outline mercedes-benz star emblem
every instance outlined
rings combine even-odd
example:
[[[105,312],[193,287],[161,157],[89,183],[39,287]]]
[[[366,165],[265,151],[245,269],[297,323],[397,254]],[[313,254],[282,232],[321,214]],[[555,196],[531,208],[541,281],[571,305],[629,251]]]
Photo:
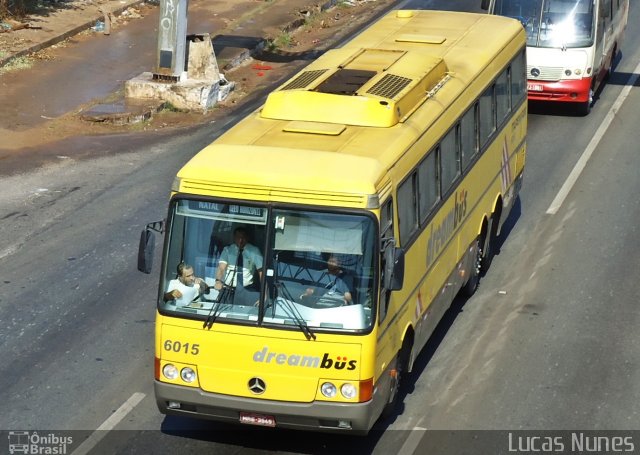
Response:
[[[262,394],[266,391],[266,385],[265,381],[260,378],[256,377],[254,377],[249,380],[248,385],[249,390],[253,393],[257,395]]]
[[[533,77],[539,77],[540,75],[540,70],[541,69],[533,67],[530,72]]]

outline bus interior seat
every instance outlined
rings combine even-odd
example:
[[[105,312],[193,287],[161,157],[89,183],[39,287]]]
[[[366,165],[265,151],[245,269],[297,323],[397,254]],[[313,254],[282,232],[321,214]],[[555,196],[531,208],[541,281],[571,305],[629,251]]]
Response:
[[[327,263],[330,253],[319,253],[281,250],[277,254],[277,276],[285,282],[287,287],[292,295],[297,295],[304,292],[308,286],[316,286],[325,280],[327,275]],[[354,301],[359,302],[360,288],[367,288],[370,284],[370,277],[363,276],[362,267],[363,258],[359,255],[334,253],[337,258],[350,286]]]

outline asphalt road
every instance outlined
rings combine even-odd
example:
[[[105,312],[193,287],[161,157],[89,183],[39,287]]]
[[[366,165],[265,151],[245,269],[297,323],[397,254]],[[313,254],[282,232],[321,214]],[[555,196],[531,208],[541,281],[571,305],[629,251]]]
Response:
[[[52,151],[56,162],[38,170],[0,178],[0,353],[0,398],[3,404],[0,430],[92,430],[112,427],[120,431],[94,433],[95,453],[180,453],[206,452],[242,454],[280,451],[294,453],[411,453],[427,443],[415,429],[605,429],[640,430],[640,349],[637,275],[640,265],[637,237],[640,224],[639,186],[640,148],[636,134],[640,109],[640,83],[636,82],[563,203],[553,215],[546,212],[634,73],[640,73],[640,16],[637,0],[631,0],[631,13],[621,61],[588,117],[573,117],[560,110],[532,106],[529,118],[528,160],[523,190],[492,267],[474,298],[456,303],[421,356],[405,390],[403,411],[365,439],[230,427],[214,423],[164,417],[157,412],[152,390],[154,305],[158,274],[144,275],[136,271],[137,237],[145,223],[164,218],[169,186],[178,168],[226,127],[220,123],[158,138],[139,136],[102,139],[92,144],[91,154],[71,143]],[[451,8],[451,2],[411,2],[410,7]],[[475,2],[457,1],[454,9],[477,9]],[[88,433],[74,433],[80,440]]]

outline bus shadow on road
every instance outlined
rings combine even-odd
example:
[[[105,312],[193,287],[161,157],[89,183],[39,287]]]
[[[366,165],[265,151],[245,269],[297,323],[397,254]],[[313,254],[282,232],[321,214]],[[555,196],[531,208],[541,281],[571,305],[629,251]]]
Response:
[[[520,195],[518,195],[508,216],[501,227],[500,232],[496,239],[494,247],[494,255],[498,256],[505,241],[508,239],[511,232],[516,225],[519,218],[520,218],[522,209],[521,204],[521,199]]]
[[[609,78],[604,85],[610,85],[627,86],[632,78],[632,77],[637,76],[633,84],[634,87],[640,87],[640,80],[635,73],[632,73],[617,71],[619,64],[623,57],[623,53],[619,52],[612,66],[612,72]]]

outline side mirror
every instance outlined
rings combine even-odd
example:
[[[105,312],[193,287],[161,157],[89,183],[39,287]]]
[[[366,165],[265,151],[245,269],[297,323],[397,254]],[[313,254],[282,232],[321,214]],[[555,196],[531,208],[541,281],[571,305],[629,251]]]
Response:
[[[138,255],[138,270],[144,273],[149,274],[152,268],[155,245],[155,234],[147,229],[145,229],[141,232]]]
[[[164,230],[164,221],[159,221],[157,222],[149,223],[141,233],[138,254],[138,265],[137,263],[138,270],[144,273],[149,274],[152,268],[155,246],[155,235],[153,231],[162,233]]]
[[[384,250],[384,256],[383,285],[385,289],[393,291],[402,289],[404,277],[405,257],[403,248],[397,248],[390,243]]]

